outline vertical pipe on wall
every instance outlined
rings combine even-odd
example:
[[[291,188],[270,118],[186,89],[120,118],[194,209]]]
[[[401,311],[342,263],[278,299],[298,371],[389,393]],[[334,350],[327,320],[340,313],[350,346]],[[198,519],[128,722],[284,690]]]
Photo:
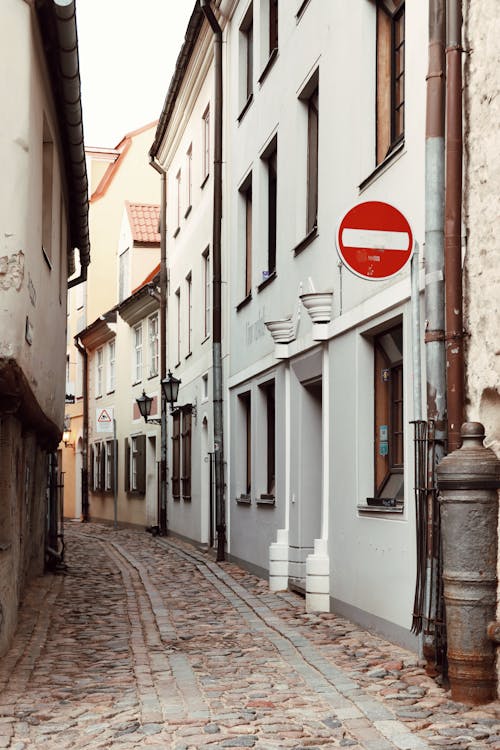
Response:
[[[82,522],[89,522],[89,516],[88,469],[89,426],[88,399],[88,355],[85,346],[83,346],[78,337],[74,337],[75,345],[83,358],[83,423],[82,446],[81,509],[81,518]]]
[[[462,15],[461,0],[447,0],[446,79],[446,187],[445,210],[445,259],[446,311],[446,357],[447,379],[448,429],[448,445],[450,453],[461,446],[461,429],[464,411],[463,309],[461,241],[462,220],[462,62]]]
[[[445,158],[445,34],[446,0],[429,0],[429,40],[426,103],[425,192],[425,309],[426,325],[425,338],[426,378],[426,409],[432,440],[429,445],[427,488],[427,497],[421,496],[426,507],[419,509],[423,521],[421,532],[426,534],[425,572],[421,573],[425,580],[424,591],[425,606],[422,650],[430,674],[435,672],[436,654],[434,624],[437,607],[435,582],[437,577],[438,557],[438,541],[435,537],[437,505],[435,490],[435,467],[445,453],[446,435],[446,362],[444,338],[445,316],[444,246]]]
[[[420,308],[419,259],[419,247],[416,241],[411,264],[411,299],[412,321],[412,352],[413,374],[413,420],[420,421],[422,417],[422,409],[421,404],[422,394],[421,371],[421,355]]]
[[[221,270],[221,234],[222,212],[222,111],[223,107],[222,70],[222,30],[214,14],[209,0],[200,0],[201,7],[214,35],[214,74],[215,82],[214,105],[214,187],[213,210],[213,245],[212,249],[213,263],[213,331],[212,335],[213,373],[214,442],[217,544],[217,561],[223,561],[225,557],[226,530],[225,511],[224,443],[223,436],[223,394],[222,371],[221,331],[222,323],[221,296],[222,275]]]
[[[166,236],[166,204],[167,200],[166,171],[151,157],[150,164],[160,175],[161,181],[160,226],[160,384],[166,378],[167,370],[166,366],[167,334],[166,326],[167,314],[167,259]],[[168,531],[167,504],[167,406],[164,393],[161,386],[161,445],[160,468],[160,499],[158,511],[158,523],[160,534],[167,535]]]

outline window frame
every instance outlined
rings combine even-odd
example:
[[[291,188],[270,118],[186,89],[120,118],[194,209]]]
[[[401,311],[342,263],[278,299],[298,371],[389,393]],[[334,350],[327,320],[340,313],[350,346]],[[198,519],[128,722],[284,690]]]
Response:
[[[186,357],[189,357],[192,353],[192,272],[190,271],[186,277],[187,305],[187,318],[186,322],[187,328],[187,350]]]
[[[142,322],[133,327],[133,382],[138,383],[142,381],[143,371],[143,339]]]
[[[210,175],[210,104],[208,104],[202,116],[203,140],[202,178],[202,187]]]
[[[175,295],[177,300],[177,359],[176,366],[180,365],[181,359],[181,292],[180,287],[175,291]]]
[[[204,294],[204,337],[205,339],[209,337],[211,333],[211,288],[210,265],[210,249],[208,246],[202,254],[203,262],[203,272]]]
[[[98,398],[103,396],[104,390],[104,349],[101,345],[96,351],[96,380],[95,397]]]
[[[148,334],[149,356],[149,378],[156,377],[159,371],[159,317],[157,312],[148,317]]]
[[[108,342],[108,363],[107,361],[108,366],[107,370],[108,374],[107,379],[107,393],[111,393],[114,392],[116,385],[116,339],[111,340],[113,341]]]
[[[405,0],[376,0],[376,165],[380,164],[392,154],[404,140],[405,126]],[[402,122],[397,123],[398,113]]]

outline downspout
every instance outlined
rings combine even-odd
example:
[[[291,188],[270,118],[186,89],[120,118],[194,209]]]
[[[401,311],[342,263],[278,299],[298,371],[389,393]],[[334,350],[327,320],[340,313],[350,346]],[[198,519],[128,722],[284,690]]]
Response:
[[[223,107],[222,50],[222,30],[214,14],[209,0],[200,0],[200,6],[214,34],[214,75],[215,79],[214,124],[214,188],[213,211],[213,245],[212,249],[213,261],[213,329],[212,336],[213,370],[214,446],[216,498],[217,560],[222,562],[225,558],[226,531],[225,514],[225,496],[223,422],[223,399],[221,333],[222,324],[221,303],[221,233],[222,211],[222,146],[223,132],[222,111]]]
[[[83,440],[82,459],[81,504],[82,509],[81,522],[89,522],[89,499],[88,476],[88,465],[89,425],[88,402],[88,354],[86,348],[82,344],[78,336],[75,336],[74,339],[76,347],[83,357]]]
[[[462,16],[461,0],[447,0],[447,30],[446,53],[447,66],[446,99],[446,187],[445,210],[445,256],[446,334],[447,397],[448,411],[448,449],[451,453],[462,445],[461,430],[464,410],[463,310],[461,239],[462,225],[461,217],[462,203]]]
[[[166,378],[166,359],[167,337],[166,323],[167,315],[167,259],[166,236],[166,202],[167,198],[166,183],[166,171],[150,156],[150,164],[161,176],[160,232],[160,251],[161,255],[160,264],[160,383]],[[158,512],[158,523],[161,536],[168,534],[167,508],[167,406],[162,387],[161,389],[161,448],[160,471],[160,502]]]
[[[422,561],[426,568],[420,572],[424,585],[423,637],[422,650],[427,663],[427,672],[435,675],[436,656],[435,635],[434,631],[437,607],[435,582],[437,578],[439,543],[436,533],[437,516],[436,485],[435,468],[445,453],[446,437],[446,370],[445,337],[444,224],[445,181],[445,52],[446,0],[429,0],[429,63],[427,79],[426,113],[425,188],[425,312],[426,320],[425,345],[427,388],[427,419],[429,423],[429,444],[427,492],[423,491],[421,503],[426,506],[419,509],[422,525],[420,533],[426,536],[425,557]]]

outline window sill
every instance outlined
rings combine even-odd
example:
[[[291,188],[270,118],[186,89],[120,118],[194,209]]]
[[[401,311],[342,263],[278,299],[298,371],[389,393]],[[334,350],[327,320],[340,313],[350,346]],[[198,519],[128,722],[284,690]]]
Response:
[[[112,395],[115,393],[115,389],[114,388],[112,389],[107,391],[106,394],[107,396]]]
[[[202,191],[208,181],[210,174],[208,173],[204,178],[200,186],[200,188]]]
[[[50,258],[42,244],[42,253],[49,270],[52,270],[52,263]]]
[[[251,495],[250,495],[243,494],[236,498],[236,503],[242,505],[250,505],[251,503]]]
[[[310,0],[304,0],[301,4],[296,14],[296,19],[297,23],[300,21],[306,9],[310,2]]]
[[[185,357],[185,360],[190,359],[188,358],[192,357],[193,353],[191,350]]]
[[[181,363],[179,360],[175,365],[174,367],[176,368],[180,367]]]
[[[184,502],[191,502],[191,498],[192,499],[190,495],[183,495],[182,498]]]
[[[269,72],[272,68],[279,54],[278,48],[274,48],[271,52],[268,60],[258,80],[259,85],[262,85]]]
[[[237,118],[237,122],[240,124],[250,107],[253,101],[253,93],[251,93],[248,98],[242,110]]]
[[[101,394],[96,394],[95,396],[95,400],[98,400],[103,398],[103,395]]]
[[[404,150],[404,140],[398,144],[393,149],[380,164],[378,164],[372,172],[358,186],[359,191],[361,192],[366,188],[391,166],[393,162],[397,160],[397,158],[401,156]]]
[[[173,495],[173,498],[174,502],[180,502],[181,496],[179,495]]]
[[[304,250],[315,240],[318,235],[318,228],[316,224],[311,231],[293,248],[294,257],[298,255]]]
[[[189,205],[184,215],[184,219],[187,219],[192,210],[192,205]]]
[[[236,307],[236,312],[238,312],[243,308],[251,301],[252,297],[251,291]]]
[[[271,507],[275,506],[276,502],[275,500],[275,496],[270,494],[261,494],[259,498],[257,498],[256,502],[257,506],[271,506]]]
[[[173,238],[175,238],[179,235],[180,231],[180,227],[177,227],[177,228],[173,234]]]
[[[201,341],[201,345],[205,344],[210,338],[210,334],[209,334]]]
[[[259,293],[264,289],[273,281],[277,278],[277,276],[276,271],[273,271],[273,272],[269,274],[268,278],[261,282],[257,287],[257,292]]]
[[[368,498],[366,504],[358,504],[357,509],[362,515],[369,514],[402,514],[404,511],[404,505],[400,503],[394,506],[378,504],[370,504],[371,500],[379,502],[378,499]]]
[[[148,379],[149,380],[151,380],[158,377],[158,370],[157,372],[151,373],[149,374]]]
[[[132,387],[134,387],[142,383],[142,380],[137,380],[132,382]]]

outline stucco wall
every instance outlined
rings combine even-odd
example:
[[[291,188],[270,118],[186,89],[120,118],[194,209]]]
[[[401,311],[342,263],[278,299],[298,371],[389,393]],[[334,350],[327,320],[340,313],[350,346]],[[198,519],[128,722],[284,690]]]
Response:
[[[500,14],[497,0],[484,0],[480,4],[471,2],[464,3],[465,21],[465,105],[464,109],[465,161],[464,219],[467,241],[465,268],[465,295],[466,359],[467,419],[483,421],[486,429],[487,443],[500,455],[500,245],[499,231],[500,199],[500,152],[498,146],[498,124],[500,120]]]

